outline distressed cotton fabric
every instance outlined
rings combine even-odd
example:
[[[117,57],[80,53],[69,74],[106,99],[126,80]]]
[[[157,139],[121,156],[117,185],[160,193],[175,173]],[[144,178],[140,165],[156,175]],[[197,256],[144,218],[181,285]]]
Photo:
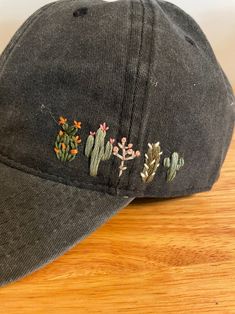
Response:
[[[136,197],[152,197],[161,198],[187,195],[211,189],[219,174],[230,143],[234,126],[234,97],[230,83],[220,66],[207,39],[195,21],[183,11],[174,5],[164,1],[146,0],[122,0],[113,2],[80,0],[67,0],[54,2],[40,9],[28,19],[17,32],[0,58],[0,114],[1,118],[0,139],[0,222],[3,226],[0,247],[0,283],[4,284],[21,277],[54,259],[96,228],[115,212]],[[125,138],[132,144],[139,157],[127,162],[127,167],[120,177],[120,160],[114,156],[99,163],[97,176],[90,175],[90,162],[84,151],[87,138],[91,132],[96,132],[100,124],[108,126],[105,142],[112,138],[118,144]],[[59,131],[58,122],[59,117],[66,117],[70,123],[77,121],[81,122],[79,133],[81,140],[73,162],[60,162],[55,153],[55,140]],[[162,154],[156,174],[150,183],[144,182],[141,176],[149,143],[160,142]],[[175,151],[185,162],[172,181],[167,183],[167,170],[163,164],[163,160],[172,156]],[[27,248],[27,239],[34,238],[37,242],[37,235],[43,239]],[[25,247],[24,254],[16,248]],[[61,230],[53,234],[60,224]],[[76,219],[70,223],[75,214]]]

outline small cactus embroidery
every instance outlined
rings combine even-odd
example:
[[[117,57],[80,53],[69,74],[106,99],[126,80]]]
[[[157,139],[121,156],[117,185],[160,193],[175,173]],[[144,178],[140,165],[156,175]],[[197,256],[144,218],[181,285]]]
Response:
[[[141,173],[142,181],[145,183],[150,183],[153,179],[159,166],[160,159],[162,154],[159,141],[156,143],[152,144],[148,143],[148,147],[149,147],[148,151],[145,155],[145,161],[143,170]]]
[[[119,169],[119,178],[127,168],[125,165],[125,161],[128,161],[140,156],[140,152],[138,151],[134,151],[133,148],[133,144],[129,143],[131,144],[126,145],[127,140],[126,137],[123,137],[120,144],[119,142],[117,147],[116,145],[113,149],[113,154],[122,161],[121,162]],[[119,154],[119,149],[123,150],[121,154]]]
[[[165,166],[168,170],[167,171],[167,182],[169,182],[173,181],[176,175],[177,171],[179,171],[182,166],[183,168],[184,162],[184,161],[183,157],[179,157],[179,155],[177,152],[173,152],[170,159],[170,157],[165,158],[164,161],[164,168]]]
[[[67,120],[66,118],[62,117],[60,117],[58,123],[61,127],[61,129],[58,134],[55,143],[54,152],[55,152],[58,159],[63,162],[68,161],[70,162],[75,159],[75,158],[78,153],[78,146],[81,142],[81,138],[77,134],[79,128],[80,130],[81,126],[81,122],[74,121],[74,125],[70,126],[68,125]]]
[[[112,155],[113,145],[113,144],[115,140],[111,138],[110,139],[105,146],[105,142],[106,132],[109,128],[106,124],[107,123],[103,123],[97,131],[98,132],[90,132],[90,134],[87,139],[86,143],[85,152],[86,157],[90,158],[90,175],[93,176],[97,176],[99,165],[101,161],[109,160]]]

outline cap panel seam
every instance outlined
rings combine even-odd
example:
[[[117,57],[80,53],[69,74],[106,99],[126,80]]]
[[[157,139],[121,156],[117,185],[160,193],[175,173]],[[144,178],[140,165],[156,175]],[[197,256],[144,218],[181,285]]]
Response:
[[[128,135],[128,140],[130,136],[130,130],[133,123],[133,119],[135,106],[135,100],[137,89],[137,81],[139,76],[140,64],[141,64],[140,59],[140,55],[142,50],[143,44],[144,21],[145,12],[145,8],[142,0],[139,0],[138,3],[140,3],[142,8],[141,31],[140,29],[140,39],[139,48],[137,54],[137,63],[136,76],[134,80],[133,95],[132,93],[131,99],[131,103],[132,107],[131,108],[130,121]],[[120,115],[120,119],[119,126],[120,124],[119,133],[119,138],[121,134],[122,119],[124,112],[125,93],[128,92],[126,88],[125,87],[122,105],[122,110]],[[132,17],[131,22],[130,42],[131,43],[133,29],[132,25],[132,21],[134,17]],[[117,180],[116,185],[117,189],[120,184],[121,180],[120,176]],[[132,12],[134,15],[134,10],[133,3],[131,0],[132,6]],[[131,44],[130,43],[129,49],[129,57],[130,55],[130,48]],[[128,181],[128,177],[130,174],[126,177]],[[126,134],[122,134],[123,136]]]
[[[37,170],[33,168],[29,168],[29,167],[17,162],[14,160],[5,156],[0,152],[0,162],[11,168],[21,171],[25,174],[29,174],[43,179],[52,181],[58,183],[75,187],[80,188],[88,189],[93,186],[95,191],[103,193],[113,192],[124,191],[128,194],[128,192],[140,193],[142,195],[135,195],[135,197],[148,197],[144,194],[145,190],[140,190],[128,188],[129,189],[118,188],[117,190],[114,186],[94,183],[84,183],[74,180],[73,182],[63,177],[48,173],[42,172],[41,170]],[[209,184],[203,187],[198,188],[190,187],[190,188],[172,192],[172,195],[166,196],[155,196],[161,198],[159,199],[166,198],[170,198],[183,192],[187,194],[187,192],[191,191],[195,193],[202,191],[211,187],[214,181],[212,179]],[[97,189],[96,187],[104,187],[107,189],[103,191]],[[64,182],[65,179],[68,182]],[[149,195],[149,197],[153,197],[153,196]],[[132,195],[127,195],[130,197]],[[118,193],[114,195],[118,195]]]
[[[0,162],[4,163],[5,165],[26,173],[30,174],[34,176],[38,176],[42,178],[54,181],[58,183],[66,184],[64,181],[65,179],[67,183],[67,185],[76,186],[85,187],[89,186],[94,187],[102,187],[106,188],[107,191],[110,190],[116,191],[116,188],[112,185],[103,184],[95,183],[84,183],[80,181],[75,180],[71,181],[64,177],[55,175],[56,174],[51,174],[46,172],[40,171],[42,170],[32,168],[25,165],[16,161],[13,159],[1,153],[0,154]],[[129,191],[142,193],[144,191],[133,189],[129,189]],[[121,190],[126,191],[126,189],[118,189]],[[49,176],[50,178],[47,177]]]
[[[133,23],[132,13],[133,15],[133,2],[134,1],[130,0],[130,29],[127,40],[129,41],[128,48],[126,63],[125,69],[125,73],[124,77],[125,77],[124,87],[120,111],[119,116],[119,120],[118,125],[119,129],[117,131],[117,137],[119,137],[121,133],[121,125],[122,117],[124,109],[125,95],[127,83],[127,78],[128,66],[130,59],[130,51],[132,35]],[[112,182],[111,173],[113,173],[113,169],[115,164],[115,159],[111,160],[111,164],[110,168],[109,175],[108,185],[111,186],[111,180]],[[117,187],[118,185],[118,181],[116,185]]]
[[[153,7],[151,3],[151,0],[148,0],[148,3],[152,13],[151,33],[151,42],[149,50],[148,63],[148,75],[146,80],[145,89],[145,93],[144,98],[142,104],[141,111],[141,115],[142,119],[141,120],[142,123],[140,123],[138,134],[138,141],[141,137],[141,133],[144,117],[143,118],[144,113],[144,109],[147,104],[148,92],[148,86],[150,74],[151,65],[153,54],[153,50],[154,44],[153,46],[154,36],[153,38],[154,32],[155,20],[154,11]],[[131,183],[131,177],[132,179],[131,173],[132,173],[134,168],[135,168],[136,163],[140,163],[139,162],[138,160],[134,160],[132,164],[129,169],[129,173],[127,186],[129,186]],[[143,143],[142,142],[141,144],[139,140],[140,145],[141,147]],[[141,0],[140,0],[141,2],[143,1]]]
[[[129,129],[128,138],[130,138],[131,129],[133,124],[133,120],[135,105],[135,101],[137,89],[137,82],[139,78],[140,72],[140,67],[141,63],[140,56],[143,46],[144,25],[145,17],[145,9],[144,2],[141,0],[138,1],[141,3],[143,10],[142,20],[141,29],[141,40],[138,53],[138,61],[137,70],[137,74],[135,78],[134,91],[132,102],[131,116],[130,125]]]

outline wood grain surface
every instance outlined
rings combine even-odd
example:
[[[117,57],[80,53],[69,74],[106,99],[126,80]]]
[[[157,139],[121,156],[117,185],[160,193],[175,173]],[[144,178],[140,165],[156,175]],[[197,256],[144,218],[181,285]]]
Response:
[[[235,152],[235,134],[219,179],[210,192],[198,194],[189,197],[167,200],[137,200],[121,211],[108,222],[66,254],[44,268],[21,280],[0,289],[0,314],[56,314],[135,313],[139,314],[196,313],[230,314],[235,312]]]

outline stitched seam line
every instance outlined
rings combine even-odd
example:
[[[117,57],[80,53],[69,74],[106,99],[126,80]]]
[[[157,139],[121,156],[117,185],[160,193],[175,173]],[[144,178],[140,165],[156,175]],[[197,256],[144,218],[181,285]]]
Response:
[[[0,62],[0,66],[2,67],[0,74],[0,76],[1,76],[5,68],[7,62],[10,56],[11,56],[15,49],[17,44],[20,40],[34,23],[35,22],[39,19],[44,12],[51,7],[57,3],[55,1],[44,6],[38,10],[28,18],[18,30],[12,38],[11,40],[3,52],[1,56],[2,60],[2,62]]]
[[[35,170],[34,168],[30,168],[20,163],[17,163],[16,161],[5,156],[0,153],[0,161],[1,163],[1,158],[15,163],[20,168],[18,168],[14,165],[13,167],[11,166],[6,162],[6,163],[3,162],[6,166],[11,167],[18,170],[24,172],[22,173],[27,173],[33,176],[37,176],[41,178],[42,178],[41,175],[44,175],[43,179],[47,178],[45,179],[51,181],[58,183],[59,183],[66,185],[70,185],[63,182],[59,182],[54,179],[66,180],[67,182],[67,179],[63,177],[56,176],[56,175],[43,172],[40,170]],[[87,189],[87,186],[96,187],[102,187],[116,189],[112,186],[109,186],[101,184],[86,183],[84,184],[75,180],[74,181],[74,182],[69,181],[71,186],[74,186],[73,183],[77,183],[80,187],[78,188],[83,188]],[[213,182],[209,184],[204,187],[198,188],[191,187],[187,189],[175,191],[171,192],[175,195],[175,194],[186,193],[189,191],[199,191],[204,190],[212,186]],[[119,188],[118,190],[127,192],[130,191],[130,192],[143,193],[140,195],[144,195],[144,190],[129,189],[125,189]],[[170,198],[170,196],[162,197],[159,196],[159,198]],[[29,171],[32,171],[38,174],[33,174]],[[22,170],[22,168],[26,169],[26,171]],[[100,191],[101,193],[105,193],[104,191]],[[46,177],[46,176],[50,176],[50,178]],[[154,197],[158,197],[156,196],[151,196]],[[138,197],[138,195],[135,196]]]
[[[0,258],[5,257],[7,255],[12,255],[10,254],[15,253],[29,246],[31,246],[35,244],[36,242],[40,242],[45,238],[41,237],[40,237],[35,240],[31,242],[29,242],[25,244],[20,247],[19,247],[15,250],[10,251],[8,254],[0,254]],[[77,213],[75,213],[65,221],[63,221],[63,224],[73,220]],[[51,222],[51,221],[59,216],[59,214],[57,215],[52,217],[47,221]],[[60,229],[58,226],[55,233],[57,233]],[[6,242],[2,244],[0,245],[3,245],[7,244]],[[210,186],[203,188],[206,189],[210,187]],[[83,238],[84,237],[81,237],[81,241]],[[17,238],[15,238],[13,239],[17,240]],[[82,219],[81,223],[83,221]]]
[[[141,59],[140,61],[141,54],[143,47],[143,40],[144,30],[145,12],[145,8],[144,4],[142,0],[139,0],[142,7],[142,16],[141,35],[141,40],[139,49],[138,54],[138,60],[137,73],[135,81],[135,87],[133,96],[132,105],[131,118],[129,131],[128,135],[128,139],[131,140],[130,138],[131,134],[131,130],[134,123],[134,120],[133,122],[135,107],[136,107],[135,102],[137,90],[137,83],[139,78],[140,72]],[[131,177],[131,171],[135,162],[135,160],[134,159],[128,170],[129,172],[127,177],[128,183],[127,185],[129,186],[130,179]],[[143,113],[143,103],[142,105],[142,110],[141,117]],[[138,136],[137,138],[139,138]],[[120,179],[119,180],[120,182]]]
[[[0,153],[0,160],[1,162],[1,158],[6,161],[12,162],[15,164],[12,168],[17,169],[25,173],[28,173],[34,176],[38,176],[41,177],[40,174],[44,176],[50,176],[52,181],[57,182],[58,184],[58,179],[63,181],[65,180],[71,184],[67,184],[63,182],[62,183],[62,184],[75,186],[73,184],[77,184],[82,187],[80,188],[84,187],[86,188],[87,186],[96,187],[105,187],[108,191],[109,187],[114,189],[115,187],[111,185],[100,184],[96,183],[84,183],[74,180],[72,181],[67,179],[67,178],[44,172],[24,165],[7,156]],[[143,192],[142,190],[128,189],[129,191],[134,192]],[[118,189],[120,190],[127,191],[127,189]],[[11,167],[7,162],[6,163],[7,166]],[[49,180],[51,179],[47,178],[45,179]],[[16,167],[18,166],[19,168]]]
[[[120,113],[119,116],[119,122],[118,124],[119,128],[117,132],[117,137],[118,139],[121,133],[121,124],[124,108],[125,95],[126,91],[127,79],[127,71],[130,58],[130,51],[132,35],[133,21],[132,15],[133,13],[133,3],[134,2],[130,1],[131,6],[130,7],[130,23],[131,21],[130,27],[130,31],[128,35],[128,43],[129,41],[127,56],[126,64],[125,69],[125,73],[124,78],[125,76],[124,88],[122,100]],[[112,160],[111,162],[108,185],[111,186],[111,175],[110,175],[113,170],[115,164],[115,160]],[[117,189],[118,183],[118,182],[117,182],[116,187]]]
[[[143,0],[140,0],[141,5],[143,10],[143,12],[141,24],[141,37],[140,44],[138,52],[138,59],[137,72],[134,85],[134,92],[132,100],[132,104],[131,117],[130,126],[128,135],[128,139],[130,140],[130,136],[131,130],[133,123],[133,119],[135,106],[135,102],[137,89],[137,83],[139,78],[140,68],[141,61],[140,60],[140,56],[143,46],[143,37],[144,29],[145,11],[145,7],[142,1]]]
[[[139,77],[140,67],[141,62],[140,61],[140,55],[142,50],[143,44],[143,38],[144,26],[145,12],[145,8],[143,3],[142,0],[139,0],[140,3],[142,7],[142,9],[143,15],[142,13],[141,28],[140,41],[138,53],[138,61],[136,73],[136,76],[134,84],[134,92],[132,98],[132,106],[131,110],[130,123],[128,135],[128,139],[130,140],[130,136],[131,130],[133,124],[133,120],[135,105],[135,101],[137,89],[137,82]],[[117,184],[117,188],[119,186],[121,179],[122,178],[118,178]],[[128,177],[130,177],[130,171],[129,174],[127,178],[127,180],[129,180]]]
[[[150,48],[149,49],[149,55],[148,60],[149,58],[148,67],[148,76],[146,82],[145,90],[145,94],[144,99],[142,103],[141,113],[141,117],[143,117],[144,111],[145,103],[147,104],[146,100],[147,100],[148,95],[147,90],[148,92],[148,86],[150,74],[150,68],[153,52],[153,47],[154,37],[153,39],[154,31],[155,19],[153,7],[151,3],[151,0],[149,0],[149,7],[151,8],[152,14],[152,30],[151,39],[152,39]],[[134,168],[137,161],[135,160],[133,160],[133,162],[129,169],[129,173],[127,186],[129,186],[131,178],[131,174]],[[140,139],[141,135],[142,125],[140,122],[140,126],[138,132],[138,137],[136,138]],[[139,0],[141,1],[143,0]]]

